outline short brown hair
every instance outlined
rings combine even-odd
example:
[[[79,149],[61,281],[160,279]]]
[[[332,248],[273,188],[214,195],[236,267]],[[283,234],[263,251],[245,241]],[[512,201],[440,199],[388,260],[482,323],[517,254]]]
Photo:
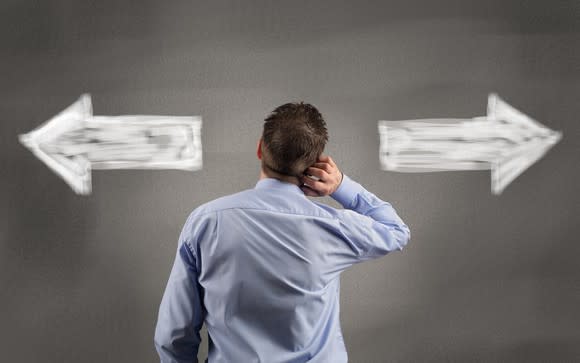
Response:
[[[325,121],[320,113],[313,105],[302,102],[287,103],[276,108],[265,120],[262,137],[262,163],[264,167],[280,174],[298,176],[302,175],[306,169],[314,163],[322,153],[328,140],[328,135]]]

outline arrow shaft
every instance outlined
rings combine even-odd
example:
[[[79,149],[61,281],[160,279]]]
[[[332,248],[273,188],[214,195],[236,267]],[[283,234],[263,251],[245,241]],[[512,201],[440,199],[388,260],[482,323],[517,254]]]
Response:
[[[66,181],[76,193],[86,195],[91,193],[91,169],[118,169],[123,168],[199,170],[202,164],[201,129],[201,117],[133,115],[119,116],[93,116],[91,99],[89,94],[83,94],[77,101],[39,127],[25,134],[19,136],[19,140],[49,167]]]
[[[388,170],[407,171],[474,170],[491,169],[493,162],[503,157],[508,153],[516,152],[521,145],[526,145],[539,139],[543,136],[535,130],[531,130],[520,124],[511,124],[501,120],[489,119],[482,117],[471,119],[430,119],[421,121],[417,120],[388,123],[384,122],[379,126],[381,141],[381,161]]]
[[[91,163],[92,168],[99,169],[140,168],[167,168],[190,169],[191,165],[190,161],[197,158],[200,151],[199,125],[190,117],[138,116],[117,116],[113,117],[95,116],[80,122],[77,128],[64,134],[42,146],[49,152],[68,157],[79,155],[86,157]]]

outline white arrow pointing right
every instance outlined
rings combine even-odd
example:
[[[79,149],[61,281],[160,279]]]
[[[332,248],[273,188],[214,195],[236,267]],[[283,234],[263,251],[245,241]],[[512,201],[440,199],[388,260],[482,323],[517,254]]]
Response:
[[[380,147],[380,159],[383,169],[404,172],[419,172],[492,169],[492,193],[499,194],[519,175],[540,158],[555,144],[561,139],[562,133],[551,130],[512,107],[494,94],[488,96],[488,116],[469,119],[429,119],[386,122],[379,121]]]

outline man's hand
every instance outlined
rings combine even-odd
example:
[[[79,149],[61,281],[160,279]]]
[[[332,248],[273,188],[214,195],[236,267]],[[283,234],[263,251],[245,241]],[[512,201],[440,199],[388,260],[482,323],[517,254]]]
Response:
[[[327,196],[335,192],[338,188],[342,181],[343,174],[342,174],[333,160],[328,156],[320,156],[316,163],[315,163],[305,171],[305,175],[301,179],[303,184],[301,187],[302,191],[308,196],[318,197]]]

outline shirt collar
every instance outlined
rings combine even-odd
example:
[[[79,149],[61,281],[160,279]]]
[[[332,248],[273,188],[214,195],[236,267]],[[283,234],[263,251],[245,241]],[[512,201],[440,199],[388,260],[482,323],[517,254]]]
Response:
[[[255,189],[269,189],[288,192],[291,193],[295,193],[304,196],[304,194],[300,188],[297,185],[279,180],[274,178],[265,178],[259,180],[256,184]]]

